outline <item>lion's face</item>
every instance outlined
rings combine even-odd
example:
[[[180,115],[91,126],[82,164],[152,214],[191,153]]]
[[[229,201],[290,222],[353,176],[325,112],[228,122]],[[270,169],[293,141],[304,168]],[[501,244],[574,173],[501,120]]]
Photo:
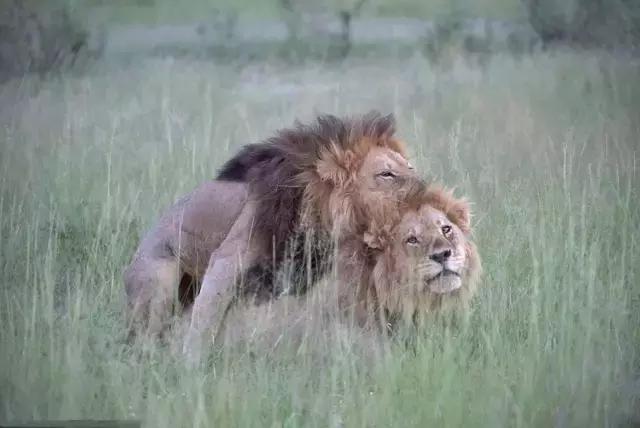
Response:
[[[320,178],[308,193],[316,202],[308,205],[321,207],[326,200],[328,204],[326,210],[320,210],[323,223],[327,230],[332,230],[343,236],[357,231],[369,223],[372,217],[383,218],[386,212],[396,212],[404,194],[416,183],[421,181],[416,172],[404,155],[404,145],[396,140],[386,140],[384,144],[376,144],[363,139],[354,150],[342,151],[327,151],[324,158],[320,161],[317,169]]]
[[[390,233],[390,239],[377,255],[375,261],[373,280],[379,304],[389,313],[412,317],[418,312],[429,312],[449,304],[466,303],[475,289],[475,285],[480,269],[480,261],[475,246],[463,230],[468,230],[468,225],[459,223],[461,217],[450,216],[428,204],[424,204],[419,208],[406,211]]]
[[[386,147],[372,147],[364,158],[357,174],[356,182],[361,193],[373,192],[376,193],[382,192],[385,196],[394,196],[397,191],[409,181],[417,177],[415,170],[403,155]]]
[[[452,293],[461,287],[467,263],[467,257],[465,245],[466,240],[458,226],[453,223],[441,212],[425,204],[419,211],[407,213],[398,226],[395,239],[391,248],[393,258],[402,265],[402,269],[397,273],[402,275],[404,280],[417,280],[418,288],[422,287],[422,291],[427,293],[442,294]]]

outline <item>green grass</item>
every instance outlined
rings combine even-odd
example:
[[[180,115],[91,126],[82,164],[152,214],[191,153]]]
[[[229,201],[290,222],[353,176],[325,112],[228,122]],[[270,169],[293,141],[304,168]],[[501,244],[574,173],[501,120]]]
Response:
[[[620,59],[589,53],[553,52],[519,60],[496,56],[484,72],[459,63],[447,73],[434,71],[419,57],[401,61],[352,61],[339,65],[221,65],[185,60],[139,60],[129,67],[100,67],[81,76],[68,75],[43,81],[30,77],[0,85],[0,422],[40,419],[141,418],[147,427],[200,426],[411,426],[546,427],[627,426],[639,404],[640,284],[640,221],[638,157],[640,94],[638,66]],[[124,293],[121,274],[141,234],[164,207],[198,183],[214,176],[217,167],[243,143],[255,142],[297,118],[308,121],[316,112],[357,113],[373,108],[396,112],[400,135],[410,143],[414,163],[428,176],[440,179],[474,201],[475,237],[484,261],[485,277],[468,319],[453,327],[437,322],[421,334],[413,350],[394,343],[380,353],[367,349],[352,331],[328,331],[300,348],[247,346],[225,350],[208,368],[189,373],[170,349],[152,344],[127,345],[124,340]]]
[[[162,24],[191,23],[215,19],[216,11],[235,14],[240,19],[252,20],[261,19],[282,19],[284,10],[279,0],[239,0],[231,2],[227,0],[189,0],[188,7],[170,0],[155,0],[151,2],[116,1],[112,0],[95,4],[78,2],[77,0],[67,0],[83,17],[85,13],[97,17],[102,21],[111,23],[146,24]],[[367,2],[361,11],[362,16],[408,17],[424,19],[438,19],[454,12],[463,17],[475,18],[479,17],[508,20],[520,20],[525,18],[525,9],[518,0],[436,0],[376,0]],[[341,8],[350,9],[356,1],[331,0],[318,2],[311,1],[293,2],[299,10],[308,13],[337,13]]]

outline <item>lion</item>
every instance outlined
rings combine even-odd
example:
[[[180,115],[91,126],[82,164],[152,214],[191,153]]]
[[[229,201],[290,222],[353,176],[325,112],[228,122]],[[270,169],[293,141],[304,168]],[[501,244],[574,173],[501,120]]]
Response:
[[[199,358],[203,338],[210,333],[214,339],[227,310],[239,294],[234,286],[239,283],[252,283],[252,291],[269,297],[282,291],[273,288],[273,275],[285,260],[294,259],[311,283],[327,270],[331,244],[361,233],[369,227],[369,218],[380,210],[396,206],[399,199],[419,178],[408,160],[404,143],[395,137],[395,122],[393,116],[372,112],[357,118],[339,118],[329,115],[319,116],[314,124],[306,125],[297,122],[294,128],[282,130],[263,143],[248,145],[223,166],[216,180],[204,183],[170,207],[143,238],[124,274],[125,286],[134,324],[142,327],[152,334],[158,334],[165,328],[176,298],[191,311],[191,320],[182,352],[193,361]]]
[[[387,328],[399,322],[414,324],[423,320],[426,315],[446,309],[467,307],[471,298],[475,293],[482,271],[481,260],[476,246],[471,239],[471,213],[469,204],[465,199],[455,198],[452,191],[436,185],[425,185],[418,183],[405,196],[398,209],[382,217],[373,219],[368,230],[358,239],[352,239],[350,244],[344,244],[338,259],[338,278],[343,284],[338,292],[342,311],[349,307],[359,324],[378,323]]]

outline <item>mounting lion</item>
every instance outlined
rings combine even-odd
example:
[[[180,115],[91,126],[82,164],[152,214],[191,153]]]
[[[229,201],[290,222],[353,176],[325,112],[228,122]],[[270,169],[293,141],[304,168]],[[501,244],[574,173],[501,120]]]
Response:
[[[204,183],[164,212],[157,222],[143,238],[123,277],[134,324],[153,334],[161,333],[167,322],[177,296],[187,307],[193,301],[191,320],[183,351],[193,362],[199,358],[203,337],[215,337],[227,310],[239,294],[236,284],[247,284],[254,295],[269,296],[280,292],[274,288],[273,275],[285,260],[292,259],[300,265],[309,285],[327,269],[331,246],[353,236],[361,236],[369,227],[369,218],[382,210],[394,209],[404,193],[419,179],[407,159],[404,144],[394,136],[395,124],[393,117],[372,112],[361,117],[344,119],[329,115],[321,116],[311,125],[296,124],[293,128],[282,130],[264,142],[247,146],[223,166],[216,180]]]

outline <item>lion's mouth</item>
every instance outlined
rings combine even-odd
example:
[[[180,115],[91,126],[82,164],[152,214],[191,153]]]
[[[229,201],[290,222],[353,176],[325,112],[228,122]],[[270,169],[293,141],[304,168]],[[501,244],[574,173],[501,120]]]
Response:
[[[426,281],[429,291],[433,293],[440,294],[445,294],[450,293],[460,288],[462,283],[460,274],[456,272],[447,269],[443,269],[440,273]]]

